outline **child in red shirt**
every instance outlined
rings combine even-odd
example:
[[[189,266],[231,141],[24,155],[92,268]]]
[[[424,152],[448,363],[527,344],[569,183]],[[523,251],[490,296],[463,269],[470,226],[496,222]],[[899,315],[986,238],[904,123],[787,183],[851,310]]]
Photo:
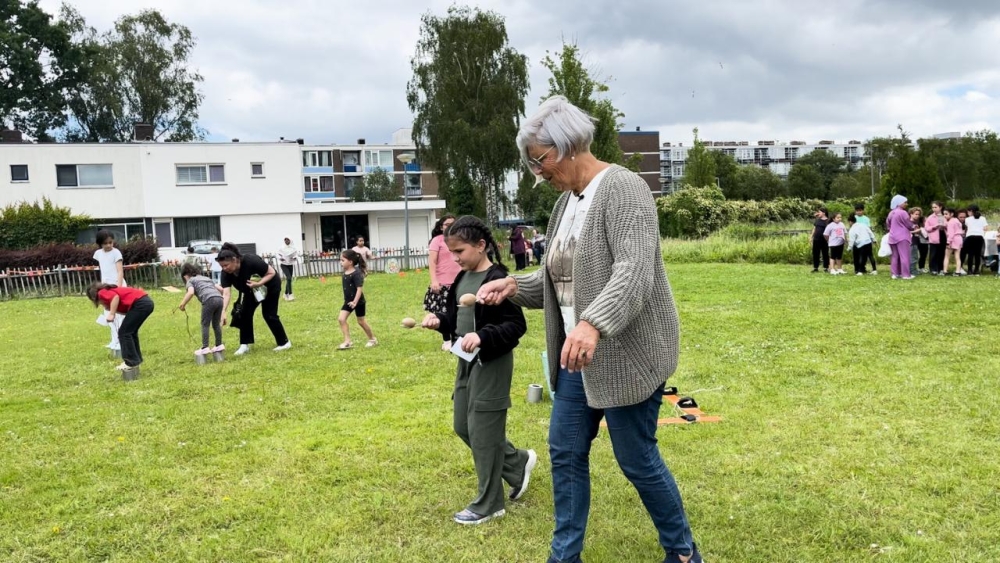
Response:
[[[121,371],[135,367],[143,363],[138,334],[138,330],[153,311],[154,304],[151,298],[141,289],[128,287],[120,287],[95,281],[87,290],[87,296],[95,306],[103,306],[108,312],[107,320],[114,328],[116,313],[123,313],[125,317],[118,329],[118,335],[121,346],[123,363],[115,368]]]

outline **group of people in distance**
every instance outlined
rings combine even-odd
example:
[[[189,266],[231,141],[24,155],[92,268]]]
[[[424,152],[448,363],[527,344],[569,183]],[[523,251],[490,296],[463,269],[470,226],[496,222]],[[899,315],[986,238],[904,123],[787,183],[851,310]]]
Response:
[[[875,234],[862,204],[856,205],[854,213],[848,217],[849,226],[845,226],[840,212],[829,218],[827,208],[821,207],[815,211],[812,238],[813,273],[819,272],[820,263],[832,275],[844,274],[843,257],[846,248],[852,251],[855,275],[878,274],[874,246],[880,244],[879,255],[889,257],[892,279],[912,279],[919,274],[949,275],[949,268],[954,264],[953,276],[980,275],[984,266],[996,263],[996,255],[987,254],[987,238],[996,238],[996,232],[989,230],[988,222],[977,205],[971,205],[965,209],[946,208],[942,202],[936,201],[931,204],[931,212],[927,215],[921,207],[909,207],[906,196],[897,195],[892,198],[885,226],[886,233],[881,240]],[[871,272],[866,270],[870,262]]]
[[[548,248],[536,255],[543,266],[532,273],[509,276],[491,229],[479,218],[444,216],[430,245],[430,286],[423,299],[428,313],[420,326],[441,333],[445,346],[458,355],[453,391],[453,430],[471,451],[477,477],[476,496],[451,518],[460,525],[480,524],[505,515],[505,503],[523,497],[540,458],[534,450],[517,448],[506,437],[507,412],[512,406],[513,351],[528,329],[522,307],[543,309],[550,386],[555,391],[548,434],[555,521],[548,563],[580,563],[591,505],[590,449],[604,418],[616,462],[637,493],[656,530],[667,563],[702,563],[676,484],[657,443],[657,421],[667,378],[677,369],[680,331],[677,311],[662,259],[656,209],[648,184],[635,172],[597,159],[590,151],[595,129],[594,119],[560,95],[548,99],[522,123],[515,142],[527,169],[562,192],[550,214]],[[203,349],[208,347],[208,324],[216,331],[216,346],[222,346],[219,328],[226,323],[233,287],[243,298],[238,355],[253,345],[252,311],[260,307],[280,351],[292,346],[277,315],[281,279],[269,264],[226,243],[216,257],[223,269],[219,285],[185,268],[188,290],[182,305],[196,297],[203,303]],[[126,293],[120,272],[112,283],[96,284],[91,301],[107,308],[105,320],[125,312],[120,335],[126,367],[142,362],[138,346],[138,326],[153,310],[149,297]],[[341,254],[345,295],[339,318],[346,338],[340,349],[351,348],[345,320],[353,311],[373,346],[378,342],[364,323],[364,256],[353,248]],[[292,265],[292,252],[281,252],[281,265]]]

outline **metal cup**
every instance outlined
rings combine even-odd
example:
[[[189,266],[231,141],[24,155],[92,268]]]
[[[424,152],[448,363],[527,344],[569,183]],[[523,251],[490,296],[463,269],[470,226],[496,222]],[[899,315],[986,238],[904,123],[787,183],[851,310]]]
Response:
[[[542,401],[542,386],[537,384],[529,384],[527,391],[527,401],[530,403],[538,403]]]
[[[206,363],[206,359],[205,355],[196,353],[194,354],[195,362],[198,365],[205,365]]]
[[[224,354],[221,350],[217,352],[213,352],[213,358],[215,362],[223,362],[224,360]]]
[[[125,381],[134,381],[139,378],[139,365],[134,367],[128,368],[122,371],[122,379]]]

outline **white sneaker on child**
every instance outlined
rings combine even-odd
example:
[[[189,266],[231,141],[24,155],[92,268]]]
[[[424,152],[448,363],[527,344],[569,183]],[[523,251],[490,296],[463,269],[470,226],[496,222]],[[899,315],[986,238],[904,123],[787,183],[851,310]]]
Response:
[[[290,340],[285,342],[285,344],[278,346],[272,349],[276,352],[279,351],[287,350],[291,348],[291,344]]]
[[[239,355],[243,355],[249,352],[250,350],[249,345],[243,344],[241,344],[234,354],[238,356]]]

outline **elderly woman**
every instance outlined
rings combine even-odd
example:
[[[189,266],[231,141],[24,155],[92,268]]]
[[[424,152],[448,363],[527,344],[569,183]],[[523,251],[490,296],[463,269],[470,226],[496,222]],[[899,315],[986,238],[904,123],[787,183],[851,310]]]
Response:
[[[909,269],[911,237],[914,226],[909,214],[906,210],[908,205],[907,198],[901,195],[895,195],[891,200],[891,210],[886,219],[886,226],[888,233],[888,241],[891,251],[891,261],[890,266],[892,279],[913,279]]]
[[[273,351],[281,351],[289,349],[291,345],[278,315],[279,294],[281,293],[281,282],[274,269],[257,255],[251,254],[241,254],[240,250],[232,243],[224,243],[216,259],[222,268],[221,285],[223,289],[223,303],[222,324],[227,324],[227,311],[232,298],[231,293],[233,288],[242,295],[242,307],[240,331],[240,346],[234,355],[242,355],[248,353],[254,341],[253,315],[260,304],[263,317],[274,337],[277,345]]]
[[[588,151],[594,136],[594,120],[560,95],[546,100],[534,115],[524,121],[516,141],[524,160],[534,174],[563,192],[554,206],[548,229],[549,237],[543,267],[532,274],[509,277],[483,285],[476,296],[487,305],[508,299],[524,307],[544,309],[551,386],[556,391],[549,432],[556,521],[549,562],[580,562],[590,504],[589,453],[602,417],[606,419],[616,461],[637,491],[654,524],[668,563],[701,563],[676,484],[657,447],[656,428],[665,382],[677,366],[679,341],[678,317],[660,253],[657,217],[650,188],[636,173],[599,160]]]

